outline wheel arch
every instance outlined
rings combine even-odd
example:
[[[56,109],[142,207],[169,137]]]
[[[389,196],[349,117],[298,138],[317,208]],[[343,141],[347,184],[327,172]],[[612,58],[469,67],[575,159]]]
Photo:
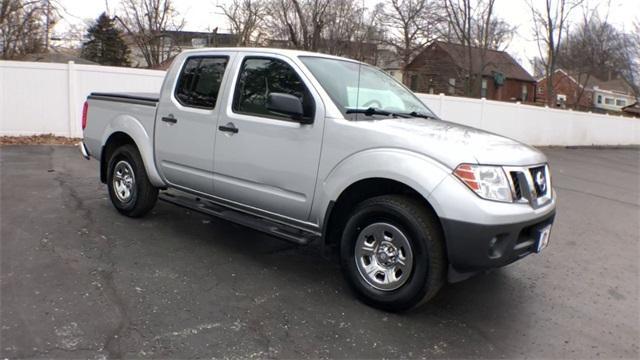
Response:
[[[443,231],[442,225],[439,217],[435,209],[427,198],[414,188],[400,181],[390,178],[374,177],[359,180],[353,183],[343,190],[337,198],[329,202],[322,226],[322,235],[323,245],[330,247],[338,247],[340,242],[341,236],[350,214],[358,204],[365,200],[376,196],[396,194],[401,195],[405,195],[416,199],[426,207],[430,213],[431,212],[441,231]],[[444,245],[446,249],[446,240]]]
[[[106,182],[106,172],[111,151],[119,146],[126,144],[131,144],[135,146],[140,154],[149,180],[155,187],[165,187],[166,185],[162,179],[156,168],[153,150],[153,139],[148,133],[144,126],[135,118],[126,115],[116,117],[106,126],[102,140],[102,145],[100,153],[100,177],[101,181]]]
[[[355,189],[366,188],[371,184],[377,184],[377,189],[385,189],[388,184],[390,189],[397,189],[402,188],[428,202],[430,207],[439,215],[438,203],[427,201],[432,192],[452,171],[447,166],[425,155],[404,149],[394,148],[372,148],[351,154],[337,163],[319,180],[309,220],[319,225],[324,236],[329,225],[333,211],[340,201],[345,199],[344,194]]]
[[[106,183],[107,179],[107,170],[109,159],[114,150],[124,145],[129,144],[133,145],[139,150],[138,146],[132,138],[127,134],[121,131],[116,131],[109,135],[102,148],[100,159],[100,178],[101,182]]]

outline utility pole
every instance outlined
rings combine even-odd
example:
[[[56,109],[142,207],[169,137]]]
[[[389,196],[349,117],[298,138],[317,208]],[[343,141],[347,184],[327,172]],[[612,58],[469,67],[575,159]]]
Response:
[[[45,39],[45,53],[48,53],[49,49],[49,43],[50,23],[50,14],[51,10],[50,9],[50,0],[46,0],[47,5],[46,6],[46,12],[45,16],[46,22],[45,32],[46,30]]]

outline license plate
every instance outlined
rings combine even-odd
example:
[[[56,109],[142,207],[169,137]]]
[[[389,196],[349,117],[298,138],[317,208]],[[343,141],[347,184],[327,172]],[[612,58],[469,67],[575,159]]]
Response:
[[[549,242],[551,228],[552,226],[551,225],[547,225],[547,226],[540,230],[537,244],[537,248],[536,252],[539,253],[545,248],[548,246]]]

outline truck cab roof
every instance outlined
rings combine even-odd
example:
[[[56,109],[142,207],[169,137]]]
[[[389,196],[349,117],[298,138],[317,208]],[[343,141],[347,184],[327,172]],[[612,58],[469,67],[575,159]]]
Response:
[[[321,53],[307,51],[288,49],[277,48],[259,47],[208,47],[206,48],[201,48],[186,50],[181,53],[184,54],[192,55],[197,54],[208,54],[218,52],[245,52],[254,53],[273,54],[284,55],[289,57],[306,56],[320,57],[346,61],[357,63],[363,63],[353,59]]]

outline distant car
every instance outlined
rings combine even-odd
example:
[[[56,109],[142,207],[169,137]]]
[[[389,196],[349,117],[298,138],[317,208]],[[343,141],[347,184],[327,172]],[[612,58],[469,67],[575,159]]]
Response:
[[[339,250],[346,279],[362,300],[378,308],[393,311],[409,309],[432,298],[446,281],[459,281],[481,271],[506,265],[546,247],[557,206],[546,158],[540,151],[511,139],[439,119],[405,87],[377,68],[352,60],[320,54],[279,49],[219,48],[187,51],[176,57],[159,94],[91,93],[83,111],[84,140],[80,147],[86,159],[92,156],[100,161],[100,179],[107,184],[112,203],[119,212],[132,218],[144,215],[153,207],[160,194],[161,199],[254,228],[302,245],[314,240]]]

